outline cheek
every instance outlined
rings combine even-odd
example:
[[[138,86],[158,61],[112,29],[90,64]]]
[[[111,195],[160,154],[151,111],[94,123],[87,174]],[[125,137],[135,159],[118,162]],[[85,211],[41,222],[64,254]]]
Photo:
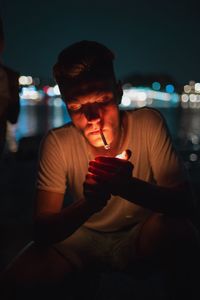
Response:
[[[87,119],[83,116],[85,115],[80,116],[72,115],[70,116],[73,123],[75,127],[82,131],[84,130],[87,124]]]
[[[119,113],[118,109],[114,108],[111,110],[109,110],[109,112],[104,114],[104,120],[105,124],[109,125],[109,124],[113,127],[111,128],[116,128],[114,127],[118,128],[119,126]]]

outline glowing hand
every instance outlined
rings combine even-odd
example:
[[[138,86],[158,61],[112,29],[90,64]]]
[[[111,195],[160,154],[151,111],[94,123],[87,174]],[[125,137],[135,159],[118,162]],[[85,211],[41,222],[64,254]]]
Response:
[[[103,184],[103,189],[108,190],[111,194],[115,195],[120,194],[120,189],[122,189],[125,182],[132,178],[132,174],[133,166],[131,162],[130,162],[126,159],[122,159],[117,157],[99,156],[92,161],[90,161],[89,166],[89,171],[94,177],[96,182]],[[125,158],[129,158],[131,156],[129,155],[123,157]],[[131,154],[130,150],[129,149],[129,154]]]

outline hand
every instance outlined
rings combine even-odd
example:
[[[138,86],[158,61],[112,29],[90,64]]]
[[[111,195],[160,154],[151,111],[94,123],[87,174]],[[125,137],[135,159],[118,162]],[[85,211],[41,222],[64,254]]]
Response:
[[[96,177],[94,174],[88,173],[86,176],[85,183],[84,181],[83,188],[83,192],[86,199],[90,204],[92,208],[95,212],[102,210],[107,203],[111,196],[111,194],[108,190],[106,185],[104,183],[96,181]]]
[[[95,180],[100,183],[104,183],[110,193],[114,195],[120,194],[120,190],[123,189],[123,185],[130,179],[132,178],[132,173],[133,167],[132,163],[127,160],[114,157],[101,156],[97,156],[94,161],[90,161],[89,166],[89,172],[95,176]]]

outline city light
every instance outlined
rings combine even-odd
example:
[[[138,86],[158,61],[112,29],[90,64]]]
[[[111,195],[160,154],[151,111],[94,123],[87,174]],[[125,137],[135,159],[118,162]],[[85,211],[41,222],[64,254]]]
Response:
[[[167,102],[173,106],[178,104],[180,101],[180,96],[178,93],[172,92],[172,87],[169,94],[169,92],[166,92],[156,91],[146,87],[145,88],[137,87],[127,87],[126,85],[124,89],[123,87],[123,95],[121,105],[121,107],[140,107],[148,105],[152,105],[154,100],[157,100],[163,102]]]
[[[192,80],[188,82],[190,83],[185,85],[184,85],[183,89],[183,93],[181,95],[181,104],[182,108],[194,108],[192,109],[200,108],[200,83],[197,82],[197,83],[193,80]]]
[[[120,107],[123,108],[128,108],[148,106],[165,106],[163,107],[177,106],[180,104],[182,108],[200,108],[200,83],[190,79],[189,83],[184,85],[182,93],[176,91],[175,86],[173,83],[162,84],[158,81],[153,81],[149,85],[144,87],[140,86],[134,86],[129,82],[125,83],[122,88],[123,88],[123,95]],[[48,84],[42,86],[40,78],[35,77],[23,75],[19,77],[20,93],[19,93],[22,105],[28,101],[32,105],[37,104],[43,101],[45,97],[50,98],[56,98],[61,97],[59,88],[57,84],[52,85]],[[51,105],[56,102],[45,101],[47,104]]]

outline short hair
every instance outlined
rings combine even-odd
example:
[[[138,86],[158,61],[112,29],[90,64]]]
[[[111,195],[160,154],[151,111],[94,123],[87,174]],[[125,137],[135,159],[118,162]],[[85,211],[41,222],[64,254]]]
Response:
[[[113,52],[104,45],[94,41],[84,40],[73,44],[65,48],[58,56],[57,63],[53,67],[53,74],[56,81],[59,87],[62,96],[65,96],[65,98],[69,98],[74,96],[88,91],[88,84],[90,87],[92,82],[111,80],[115,81],[115,77],[113,64],[114,56]]]

